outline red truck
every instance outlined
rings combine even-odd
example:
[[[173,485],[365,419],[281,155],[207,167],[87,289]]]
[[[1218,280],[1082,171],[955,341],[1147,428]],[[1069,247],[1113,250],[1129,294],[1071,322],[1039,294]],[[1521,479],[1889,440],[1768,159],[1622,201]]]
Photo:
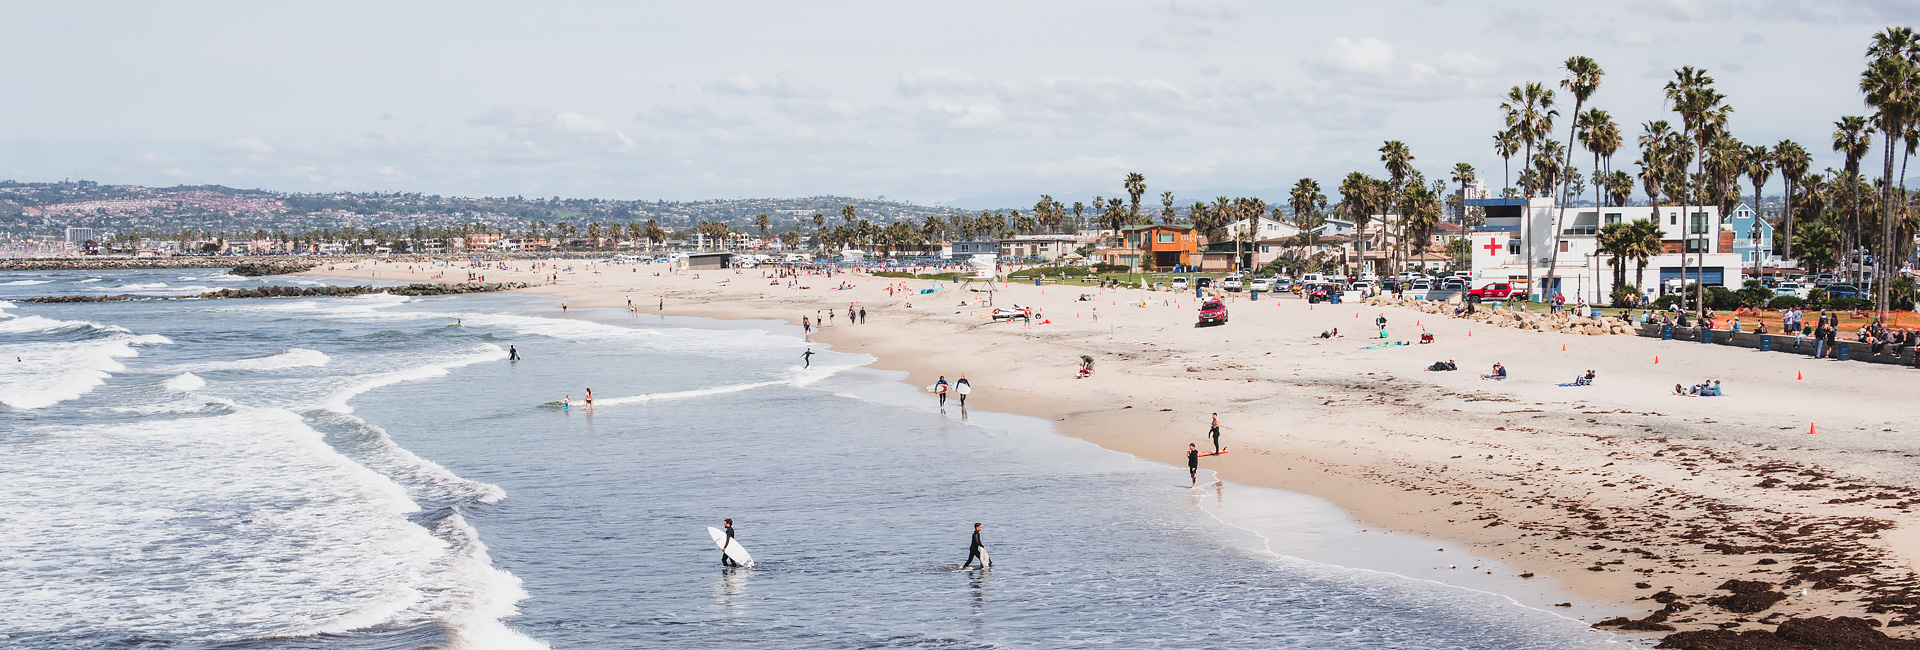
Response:
[[[1474,302],[1495,301],[1506,301],[1516,294],[1517,290],[1510,282],[1492,282],[1467,292],[1467,299]]]
[[[1228,319],[1227,309],[1222,302],[1217,299],[1207,299],[1200,308],[1197,326],[1225,324]]]

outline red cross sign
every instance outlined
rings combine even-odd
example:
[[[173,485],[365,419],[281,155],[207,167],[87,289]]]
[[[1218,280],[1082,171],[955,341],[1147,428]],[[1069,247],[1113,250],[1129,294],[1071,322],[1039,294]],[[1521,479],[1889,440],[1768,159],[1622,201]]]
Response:
[[[1498,243],[1496,238],[1489,238],[1489,244],[1481,248],[1488,250],[1490,255],[1497,255],[1503,246],[1499,243]]]

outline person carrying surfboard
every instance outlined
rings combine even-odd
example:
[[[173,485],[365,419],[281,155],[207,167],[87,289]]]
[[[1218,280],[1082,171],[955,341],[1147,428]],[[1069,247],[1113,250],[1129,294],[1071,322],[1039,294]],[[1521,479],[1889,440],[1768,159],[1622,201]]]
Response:
[[[955,383],[955,391],[958,396],[958,400],[960,407],[964,410],[967,397],[972,391],[970,383],[964,374],[961,374],[959,378]]]
[[[724,520],[724,532],[727,540],[730,542],[735,538],[735,530],[731,519],[728,518]],[[739,566],[725,551],[723,547],[721,563],[723,567],[735,567]]]
[[[1187,454],[1187,459],[1189,467],[1191,484],[1190,487],[1197,487],[1197,471],[1199,463],[1199,453],[1195,444],[1190,442]]]
[[[976,559],[980,560],[982,569],[991,565],[990,559],[986,559],[984,545],[981,540],[981,524],[976,522],[973,526],[973,532],[969,550],[969,556],[962,566],[963,569],[968,568]]]
[[[937,396],[940,410],[943,412],[947,398],[949,383],[942,374],[938,379],[934,387],[934,391]]]

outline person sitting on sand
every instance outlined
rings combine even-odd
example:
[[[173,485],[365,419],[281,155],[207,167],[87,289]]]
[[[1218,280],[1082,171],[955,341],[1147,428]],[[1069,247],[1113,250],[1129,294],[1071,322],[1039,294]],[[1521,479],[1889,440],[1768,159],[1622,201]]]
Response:
[[[1453,371],[1457,370],[1457,364],[1451,359],[1446,361],[1438,361],[1434,363],[1427,368],[1428,371]]]
[[[1503,380],[1508,377],[1507,372],[1502,363],[1494,362],[1491,373],[1481,375],[1481,379],[1496,380]]]
[[[1592,384],[1597,374],[1593,370],[1589,369],[1585,374],[1576,377],[1572,384],[1574,386],[1587,386]]]
[[[1674,387],[1673,394],[1677,396],[1687,396],[1688,394],[1684,386],[1677,383]]]

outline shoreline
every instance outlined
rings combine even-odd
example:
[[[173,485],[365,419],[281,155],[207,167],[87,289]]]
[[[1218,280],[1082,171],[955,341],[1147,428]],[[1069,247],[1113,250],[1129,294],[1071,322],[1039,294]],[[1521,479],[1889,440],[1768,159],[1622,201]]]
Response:
[[[954,287],[927,297],[886,294],[879,289],[902,281],[858,275],[800,278],[820,289],[788,289],[750,271],[706,271],[706,280],[616,265],[559,271],[559,283],[526,290],[582,307],[624,308],[628,294],[647,307],[664,296],[668,315],[785,320],[856,302],[879,313],[878,327],[835,325],[817,335],[840,351],[870,354],[873,368],[905,371],[910,387],[932,382],[936,369],[970,373],[982,408],[1047,419],[1064,435],[1176,467],[1185,442],[1199,442],[1208,412],[1222,412],[1230,454],[1202,464],[1232,482],[1325,498],[1364,525],[1454,542],[1581,595],[1584,622],[1613,611],[1648,628],[1763,630],[1759,625],[1804,616],[1872,616],[1897,635],[1916,615],[1901,595],[1913,590],[1914,522],[1907,506],[1920,502],[1920,493],[1905,476],[1917,446],[1898,438],[1898,368],[1817,366],[1830,379],[1805,397],[1821,402],[1828,435],[1810,436],[1756,423],[1794,413],[1793,380],[1763,378],[1762,368],[1805,360],[1730,358],[1742,351],[1668,346],[1636,337],[1581,337],[1516,331],[1461,332],[1470,323],[1396,308],[1315,308],[1297,300],[1232,301],[1233,325],[1192,329],[1187,296],[1143,292],[1149,307],[1122,308],[1112,290],[1089,302],[1045,296],[1046,287],[1003,286],[999,301],[1043,306],[1053,323],[1029,329],[969,317]],[[1582,365],[1601,368],[1598,386],[1563,390],[1541,380],[1480,382],[1460,373],[1417,373],[1427,359],[1393,354],[1410,349],[1459,358],[1470,368],[1498,359],[1528,374],[1558,353],[1570,378]],[[1385,314],[1400,326],[1429,317],[1440,344],[1354,352],[1361,340],[1307,340],[1324,326],[1354,325],[1361,309]],[[1663,375],[1738,377],[1730,398],[1674,398],[1620,360],[1658,349]],[[1753,614],[1727,610],[1723,584],[1732,579],[1766,581],[1771,594],[1791,594]],[[1097,358],[1095,378],[1076,381],[1071,372],[1079,353]],[[1098,328],[1085,316],[1108,300]],[[845,293],[824,288],[843,282],[857,287]],[[1561,341],[1583,351],[1561,354]]]

